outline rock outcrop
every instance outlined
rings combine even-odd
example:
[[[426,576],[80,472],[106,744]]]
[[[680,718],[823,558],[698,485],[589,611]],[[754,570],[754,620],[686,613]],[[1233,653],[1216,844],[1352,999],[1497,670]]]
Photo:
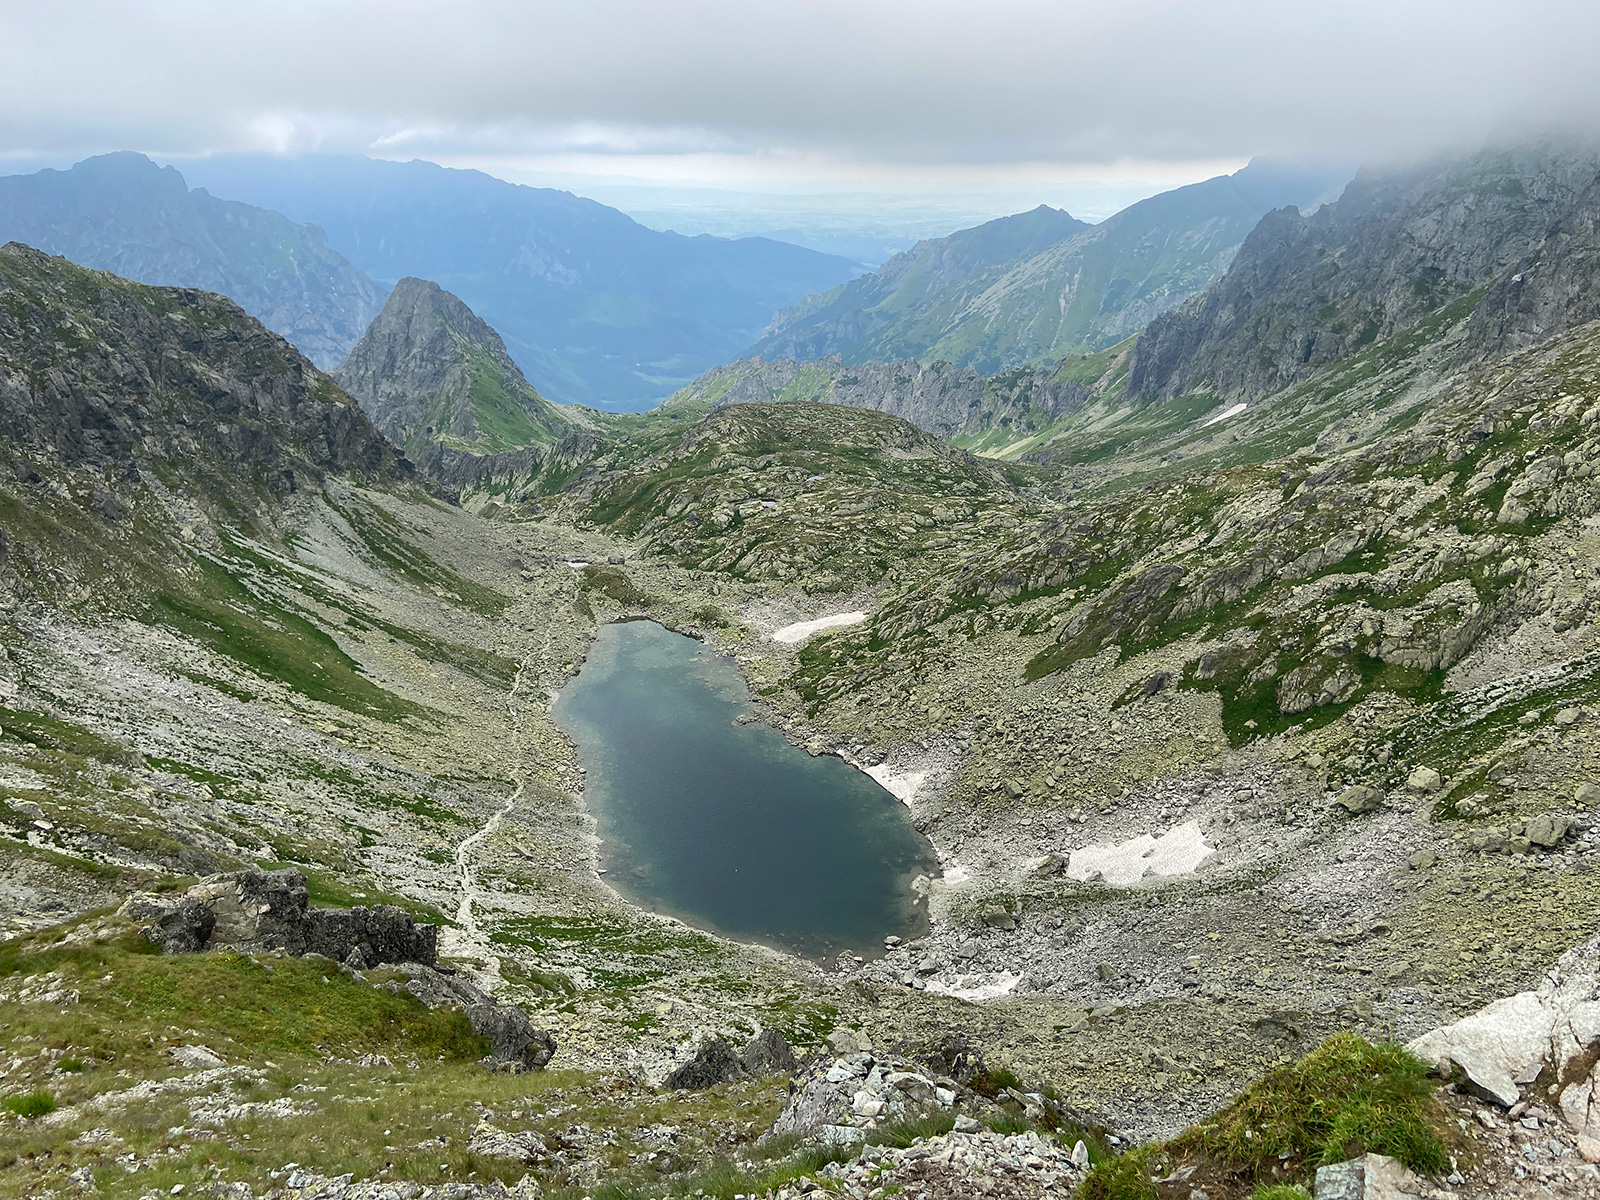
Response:
[[[1538,253],[1552,224],[1582,203],[1600,164],[1595,150],[1539,147],[1513,151],[1490,149],[1473,156],[1398,169],[1364,169],[1336,201],[1305,217],[1289,207],[1268,213],[1245,241],[1229,270],[1201,296],[1151,322],[1135,349],[1128,376],[1127,396],[1152,401],[1208,388],[1229,399],[1252,400],[1303,380],[1324,365],[1419,322],[1511,273]],[[1483,348],[1530,344],[1517,330],[1537,318],[1543,304],[1508,293],[1496,301],[1500,315],[1480,324],[1478,336]],[[1550,276],[1549,290],[1562,293],[1572,285]],[[1540,339],[1559,331],[1559,326],[1541,328]]]
[[[118,521],[127,503],[114,489],[160,467],[174,467],[184,478],[190,500],[255,487],[280,497],[318,483],[329,473],[403,480],[412,471],[351,399],[284,340],[221,295],[189,289],[148,287],[79,266],[14,241],[0,248],[0,388],[0,420],[7,432],[5,457],[42,467],[95,468],[111,483],[96,500],[103,520]]]
[[[1528,1097],[1542,1100],[1561,1113],[1578,1134],[1587,1158],[1600,1154],[1600,992],[1600,938],[1595,938],[1565,954],[1536,989],[1494,1002],[1476,1014],[1430,1032],[1412,1042],[1407,1049],[1446,1074],[1460,1074],[1477,1093],[1507,1108]]]
[[[245,951],[280,951],[293,955],[317,953],[358,970],[384,963],[416,963],[432,966],[437,962],[437,925],[417,923],[404,909],[389,905],[336,909],[310,909],[306,877],[294,869],[268,871],[253,869],[206,878],[172,902],[156,896],[135,897],[123,908],[127,915],[142,923],[145,937],[169,953],[190,953],[221,947]]]
[[[693,1057],[668,1074],[663,1081],[662,1087],[680,1090],[701,1090],[723,1083],[771,1074],[792,1074],[797,1068],[797,1062],[788,1041],[777,1030],[766,1029],[756,1035],[741,1052],[736,1053],[723,1038],[714,1035],[704,1039]]]
[[[549,1032],[534,1028],[526,1014],[518,1006],[502,1003],[460,974],[420,964],[406,964],[402,967],[411,976],[403,989],[429,1008],[454,1007],[465,1013],[474,1031],[490,1043],[489,1062],[520,1072],[544,1069],[559,1048]]]

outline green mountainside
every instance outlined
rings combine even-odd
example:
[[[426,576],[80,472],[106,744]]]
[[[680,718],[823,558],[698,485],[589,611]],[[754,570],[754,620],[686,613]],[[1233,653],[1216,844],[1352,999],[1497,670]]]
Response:
[[[203,189],[190,190],[176,168],[160,168],[140,154],[118,153],[87,159],[67,171],[45,170],[33,175],[0,177],[0,242],[16,240],[81,264],[147,283],[202,288],[227,295],[326,370],[337,364],[377,313],[383,295],[364,274],[331,248],[319,227],[293,221],[276,212],[216,198]]]
[[[428,281],[406,277],[397,283],[382,311],[333,374],[382,430],[416,460],[425,461],[437,447],[480,455],[557,442],[571,427],[571,420],[528,384],[496,333],[456,297]]]
[[[1349,172],[1261,161],[1234,174],[1173,190],[1135,204],[1098,225],[1074,230],[1050,244],[1001,259],[998,254],[953,278],[916,268],[920,263],[940,260],[940,241],[928,242],[885,264],[879,271],[783,311],[751,353],[767,358],[815,359],[838,353],[847,363],[904,358],[971,365],[984,374],[1103,349],[1142,329],[1152,318],[1198,292],[1219,277],[1262,214],[1286,204],[1309,206],[1335,195]],[[1001,223],[996,222],[943,239],[955,243]]]

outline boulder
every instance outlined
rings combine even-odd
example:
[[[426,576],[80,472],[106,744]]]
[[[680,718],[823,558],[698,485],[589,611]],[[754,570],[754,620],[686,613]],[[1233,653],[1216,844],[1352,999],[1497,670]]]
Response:
[[[1352,814],[1361,814],[1376,811],[1383,803],[1384,795],[1379,789],[1366,785],[1352,785],[1343,789],[1334,802]]]
[[[1433,768],[1423,765],[1419,765],[1412,770],[1407,780],[1407,786],[1414,791],[1429,793],[1438,791],[1442,785],[1443,779],[1439,772]]]
[[[1526,830],[1526,836],[1531,845],[1546,849],[1552,849],[1564,839],[1572,826],[1572,819],[1558,814],[1543,814],[1530,820]]]
[[[545,1155],[548,1150],[537,1131],[508,1132],[486,1121],[479,1121],[468,1142],[468,1152],[494,1158],[509,1159],[531,1165]]]
[[[761,1031],[745,1048],[740,1056],[740,1063],[746,1073],[754,1077],[773,1074],[791,1075],[798,1069],[798,1063],[791,1047],[781,1033],[769,1028]]]
[[[1600,936],[1566,953],[1536,989],[1494,1002],[1476,1014],[1423,1035],[1408,1045],[1408,1050],[1446,1075],[1460,1074],[1475,1092],[1504,1106],[1514,1105],[1529,1090],[1562,1113],[1581,1138],[1600,1136],[1600,1026]]]
[[[140,923],[142,936],[168,954],[195,953],[206,949],[216,922],[215,913],[200,900],[181,898],[175,903],[168,904],[151,897],[134,897],[122,907],[123,914]]]
[[[702,1090],[719,1084],[744,1078],[747,1074],[739,1058],[721,1037],[711,1036],[703,1041],[694,1057],[670,1073],[663,1081],[663,1087],[681,1090]]]
[[[1416,1175],[1397,1160],[1383,1155],[1367,1154],[1359,1158],[1319,1168],[1315,1178],[1315,1200],[1420,1200],[1424,1194],[1423,1184]]]

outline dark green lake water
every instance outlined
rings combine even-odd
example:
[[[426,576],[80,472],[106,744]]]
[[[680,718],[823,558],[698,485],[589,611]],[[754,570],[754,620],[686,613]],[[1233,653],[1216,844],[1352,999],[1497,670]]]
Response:
[[[603,626],[580,672],[563,690],[553,709],[557,724],[580,746],[589,806],[598,822],[608,882],[635,903],[741,940],[759,941],[818,958],[839,952],[880,953],[884,935],[916,936],[926,928],[926,917],[909,885],[915,876],[938,870],[930,844],[913,828],[906,807],[870,778],[833,756],[810,757],[765,723],[734,725],[734,718],[751,712],[746,685],[733,663],[697,642],[652,622],[639,621]]]

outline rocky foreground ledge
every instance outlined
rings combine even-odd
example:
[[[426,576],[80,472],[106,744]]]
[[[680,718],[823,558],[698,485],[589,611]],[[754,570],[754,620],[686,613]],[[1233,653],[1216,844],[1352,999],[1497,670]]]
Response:
[[[473,1031],[489,1041],[489,1065],[517,1071],[543,1069],[558,1049],[550,1033],[535,1029],[521,1008],[501,1001],[438,961],[438,926],[419,922],[403,909],[392,905],[338,909],[311,909],[306,878],[299,870],[249,870],[210,876],[174,898],[145,893],[129,898],[118,913],[138,923],[145,938],[170,954],[196,953],[214,949],[322,957],[353,973],[391,964],[408,976],[403,989],[431,1009],[454,1006],[466,1015]],[[386,986],[398,991],[402,986],[392,980]]]

